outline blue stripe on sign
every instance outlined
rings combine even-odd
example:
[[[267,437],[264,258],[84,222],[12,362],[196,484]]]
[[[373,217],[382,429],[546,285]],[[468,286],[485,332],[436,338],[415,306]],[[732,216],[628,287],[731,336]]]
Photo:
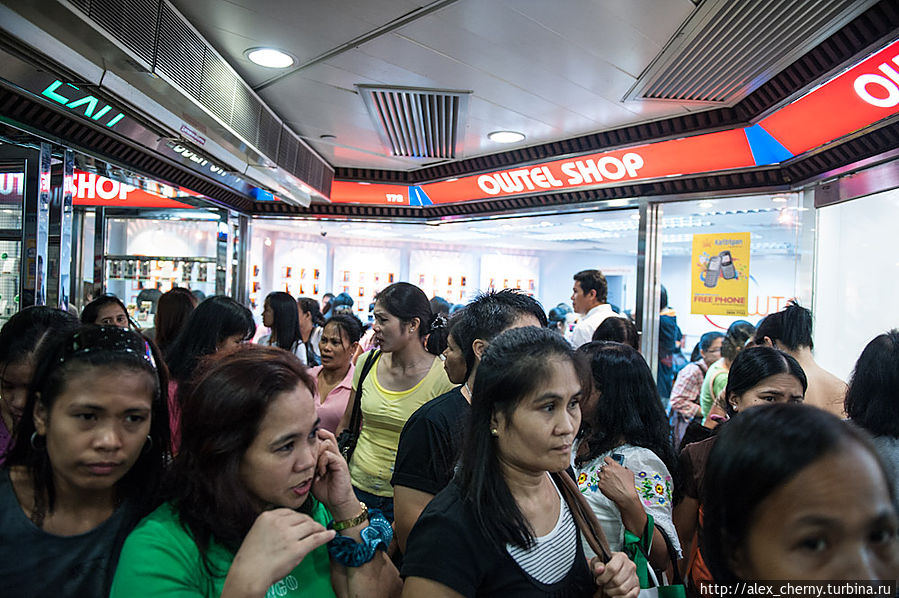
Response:
[[[415,206],[421,206],[432,205],[434,204],[420,186],[409,186],[409,193],[410,205]]]
[[[744,131],[750,146],[756,165],[760,166],[779,163],[795,156],[788,150],[767,131],[759,124],[744,128]]]

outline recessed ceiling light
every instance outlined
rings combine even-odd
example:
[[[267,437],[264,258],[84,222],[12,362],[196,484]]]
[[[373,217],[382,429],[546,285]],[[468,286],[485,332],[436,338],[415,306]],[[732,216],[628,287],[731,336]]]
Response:
[[[702,201],[698,204],[701,209],[708,209],[712,207],[714,205],[712,201]]]
[[[287,68],[293,65],[295,61],[293,57],[283,51],[272,48],[263,48],[250,48],[245,53],[248,59],[257,65],[269,68]]]
[[[780,196],[776,196],[772,198],[772,201],[778,203],[785,203],[788,201],[786,197]]]
[[[633,214],[629,217],[633,220],[640,220],[640,215],[638,214]]]
[[[499,143],[515,143],[525,139],[525,135],[519,132],[509,131],[495,131],[488,134],[488,138],[493,141]]]
[[[584,217],[583,222],[587,223],[591,223],[595,221],[594,220],[593,218],[585,218]]]

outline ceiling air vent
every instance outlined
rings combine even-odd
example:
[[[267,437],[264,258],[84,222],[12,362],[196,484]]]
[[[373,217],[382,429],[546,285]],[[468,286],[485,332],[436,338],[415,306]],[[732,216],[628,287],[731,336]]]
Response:
[[[414,158],[432,158],[450,159],[462,156],[462,139],[467,120],[470,91],[461,91],[357,85],[357,89],[363,100],[382,140],[391,155]]]
[[[731,105],[739,101],[874,4],[877,0],[704,0],[625,96],[625,100],[663,100]]]

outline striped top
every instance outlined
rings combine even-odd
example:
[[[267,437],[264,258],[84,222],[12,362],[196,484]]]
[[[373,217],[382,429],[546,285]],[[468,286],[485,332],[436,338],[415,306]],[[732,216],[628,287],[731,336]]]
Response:
[[[577,550],[577,530],[575,522],[566,502],[562,498],[557,487],[553,483],[560,500],[560,508],[559,517],[553,530],[544,536],[535,538],[531,548],[525,549],[508,543],[506,549],[519,566],[531,577],[544,584],[553,584],[562,580],[570,571],[575,559]]]

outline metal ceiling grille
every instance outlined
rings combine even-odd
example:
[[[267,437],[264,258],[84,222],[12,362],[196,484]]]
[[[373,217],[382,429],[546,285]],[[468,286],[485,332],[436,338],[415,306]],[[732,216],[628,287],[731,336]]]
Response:
[[[151,71],[162,76],[213,114],[230,129],[283,169],[327,195],[333,176],[331,168],[293,133],[259,98],[218,53],[167,0],[71,0],[72,5],[104,29],[110,38],[133,52],[144,61]],[[291,147],[279,148],[281,143],[288,143]]]
[[[683,26],[626,95],[625,100],[645,99],[727,104],[740,100],[843,26],[875,4],[876,0],[728,0],[705,0],[688,19]]]
[[[468,102],[471,92],[461,91],[356,85],[382,140],[391,155],[415,158],[453,159],[462,156],[462,137],[467,124]]]

